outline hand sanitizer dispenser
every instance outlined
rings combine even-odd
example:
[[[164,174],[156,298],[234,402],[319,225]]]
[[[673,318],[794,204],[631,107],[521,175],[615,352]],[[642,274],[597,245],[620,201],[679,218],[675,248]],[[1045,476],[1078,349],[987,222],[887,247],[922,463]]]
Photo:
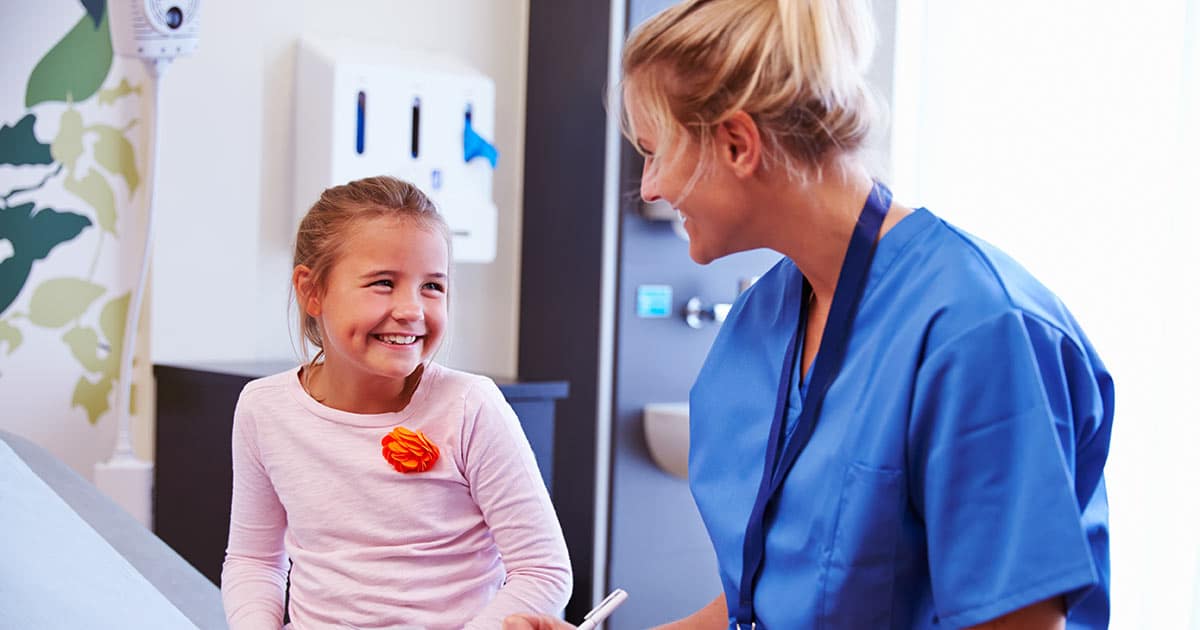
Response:
[[[495,91],[492,79],[453,59],[428,53],[348,42],[300,42],[296,64],[295,121],[295,203],[301,216],[325,188],[369,176],[391,175],[410,181],[429,195],[445,217],[453,235],[453,257],[456,262],[490,262],[495,258],[497,213],[492,197],[492,176],[499,156],[491,141],[494,131]]]

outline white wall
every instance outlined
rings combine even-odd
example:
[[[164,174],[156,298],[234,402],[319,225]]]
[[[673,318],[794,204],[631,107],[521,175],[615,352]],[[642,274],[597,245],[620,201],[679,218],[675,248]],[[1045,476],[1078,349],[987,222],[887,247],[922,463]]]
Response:
[[[260,2],[210,2],[203,4],[201,46],[196,55],[179,60],[166,75],[163,98],[162,174],[154,266],[152,351],[155,362],[294,359],[296,355],[288,289],[296,212],[316,200],[291,200],[292,97],[295,43],[299,37],[352,38],[454,55],[491,77],[496,83],[496,139],[501,158],[494,179],[494,195],[499,214],[497,257],[491,265],[461,264],[454,269],[450,339],[439,359],[450,365],[495,376],[516,376],[516,357],[528,0],[487,1],[347,0],[341,2],[268,0]]]
[[[1200,557],[1200,401],[1196,397],[1197,370],[1200,250],[1194,241],[1200,223],[1194,187],[1200,176],[1197,159],[1200,79],[1197,75],[1197,1],[1181,0],[1139,3],[1023,0],[1012,2],[910,0],[901,4],[893,160],[898,200],[922,205],[1009,251],[1071,307],[1115,378],[1117,408],[1107,475],[1111,510],[1113,628],[1197,628]]]

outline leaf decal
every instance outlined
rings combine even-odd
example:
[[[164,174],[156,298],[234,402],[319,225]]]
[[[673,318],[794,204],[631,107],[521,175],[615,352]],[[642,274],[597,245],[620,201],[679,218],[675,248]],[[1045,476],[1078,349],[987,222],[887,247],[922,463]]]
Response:
[[[87,216],[77,213],[43,208],[29,219],[27,234],[16,233],[8,238],[13,244],[15,255],[26,253],[36,261],[45,258],[54,247],[74,239],[86,228],[93,224]]]
[[[113,386],[113,379],[109,377],[102,377],[97,382],[93,382],[85,375],[78,379],[72,398],[72,407],[82,407],[87,411],[89,423],[96,424],[98,420],[110,407],[108,398]]]
[[[4,313],[17,297],[23,288],[31,271],[33,260],[28,258],[10,257],[0,262],[0,314]]]
[[[108,362],[116,363],[120,359],[109,351],[101,352],[100,340],[95,328],[75,327],[64,334],[63,339],[73,355],[88,372],[95,372],[104,373],[109,369]]]
[[[127,95],[135,93],[140,95],[143,92],[141,86],[135,87],[131,86],[124,77],[122,78],[118,86],[112,88],[100,90],[98,94],[98,102],[102,105],[110,105],[116,102],[120,98]]]
[[[50,152],[53,158],[65,165],[70,173],[74,172],[76,161],[84,153],[83,138],[83,127],[82,118],[79,112],[72,108],[64,111],[60,118],[59,130],[50,146]]]
[[[54,246],[72,239],[92,223],[86,216],[70,212],[60,212],[46,208],[33,215],[34,202],[0,209],[0,237],[9,240],[13,249],[13,257],[20,258],[40,259],[45,257]]]
[[[99,27],[106,8],[106,0],[81,0],[81,3],[97,28]]]
[[[131,193],[138,187],[139,177],[132,144],[126,139],[121,130],[105,125],[97,125],[86,128],[86,131],[98,133],[99,138],[94,148],[94,158],[111,173],[120,175],[124,178]]]
[[[0,313],[4,312],[16,298],[27,281],[34,261],[45,258],[54,247],[77,237],[82,230],[91,224],[91,220],[81,214],[44,209],[33,215],[34,203],[30,203],[0,209],[0,238],[8,239],[12,248],[12,255],[0,262]]]
[[[17,244],[20,239],[25,237],[30,228],[32,222],[34,203],[30,202],[21,205],[4,208],[0,208],[0,237],[12,241],[14,252],[17,252]]]
[[[49,328],[58,328],[81,316],[91,304],[104,293],[104,287],[83,279],[73,278],[55,278],[45,281],[34,289],[30,304],[30,320],[36,325]]]
[[[21,344],[23,340],[23,336],[19,329],[4,321],[0,321],[0,346],[7,342],[8,346],[7,354],[12,354]]]
[[[104,337],[109,343],[111,355],[119,357],[122,351],[123,345],[125,322],[130,300],[130,292],[109,301],[102,309],[99,321],[100,329]],[[113,362],[105,371],[114,377],[119,373],[119,360]]]
[[[16,125],[11,127],[7,125],[0,127],[0,164],[20,165],[43,164],[50,164],[54,162],[49,146],[38,141],[34,133],[33,128],[37,117],[31,113],[23,117]]]
[[[99,322],[101,334],[109,342],[106,355],[101,357],[103,347],[93,329],[77,328],[70,330],[64,337],[76,357],[87,370],[101,372],[98,381],[91,381],[86,375],[79,378],[73,396],[72,405],[82,407],[87,411],[90,423],[95,424],[102,415],[110,409],[108,398],[119,375],[120,367],[119,363],[124,334],[125,316],[129,306],[130,294],[126,293],[107,302],[101,312]],[[134,396],[130,396],[130,409],[134,409]]]
[[[98,223],[103,230],[117,236],[115,228],[117,215],[114,194],[106,179],[94,169],[89,169],[88,174],[82,179],[67,178],[64,182],[64,188],[85,201],[95,210]]]
[[[98,90],[108,73],[112,63],[113,52],[106,10],[97,24],[88,15],[84,15],[74,27],[38,62],[30,76],[25,93],[25,107],[32,107],[40,103],[51,101],[78,103],[87,100]]]

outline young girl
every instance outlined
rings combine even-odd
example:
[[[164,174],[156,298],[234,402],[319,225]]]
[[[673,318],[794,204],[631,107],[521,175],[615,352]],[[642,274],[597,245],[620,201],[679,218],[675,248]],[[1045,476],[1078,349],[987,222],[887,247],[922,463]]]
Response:
[[[296,241],[293,280],[303,334],[320,352],[305,366],[249,383],[236,407],[233,435],[234,481],[229,541],[222,577],[223,601],[232,630],[282,627],[287,582],[291,628],[498,628],[506,614],[521,611],[557,612],[566,604],[572,581],[564,539],[531,450],[514,413],[491,380],[438,366],[431,361],[447,329],[450,231],[428,198],[413,185],[388,177],[374,177],[327,189],[301,222]]]

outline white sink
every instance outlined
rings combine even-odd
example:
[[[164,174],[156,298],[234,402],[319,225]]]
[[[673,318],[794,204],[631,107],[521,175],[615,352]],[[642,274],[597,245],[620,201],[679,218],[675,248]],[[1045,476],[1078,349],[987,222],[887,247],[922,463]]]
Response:
[[[689,406],[687,402],[673,402],[671,403],[651,403],[644,406],[643,413],[643,425],[645,437],[652,458],[661,469],[681,479],[687,479],[689,442]]]

